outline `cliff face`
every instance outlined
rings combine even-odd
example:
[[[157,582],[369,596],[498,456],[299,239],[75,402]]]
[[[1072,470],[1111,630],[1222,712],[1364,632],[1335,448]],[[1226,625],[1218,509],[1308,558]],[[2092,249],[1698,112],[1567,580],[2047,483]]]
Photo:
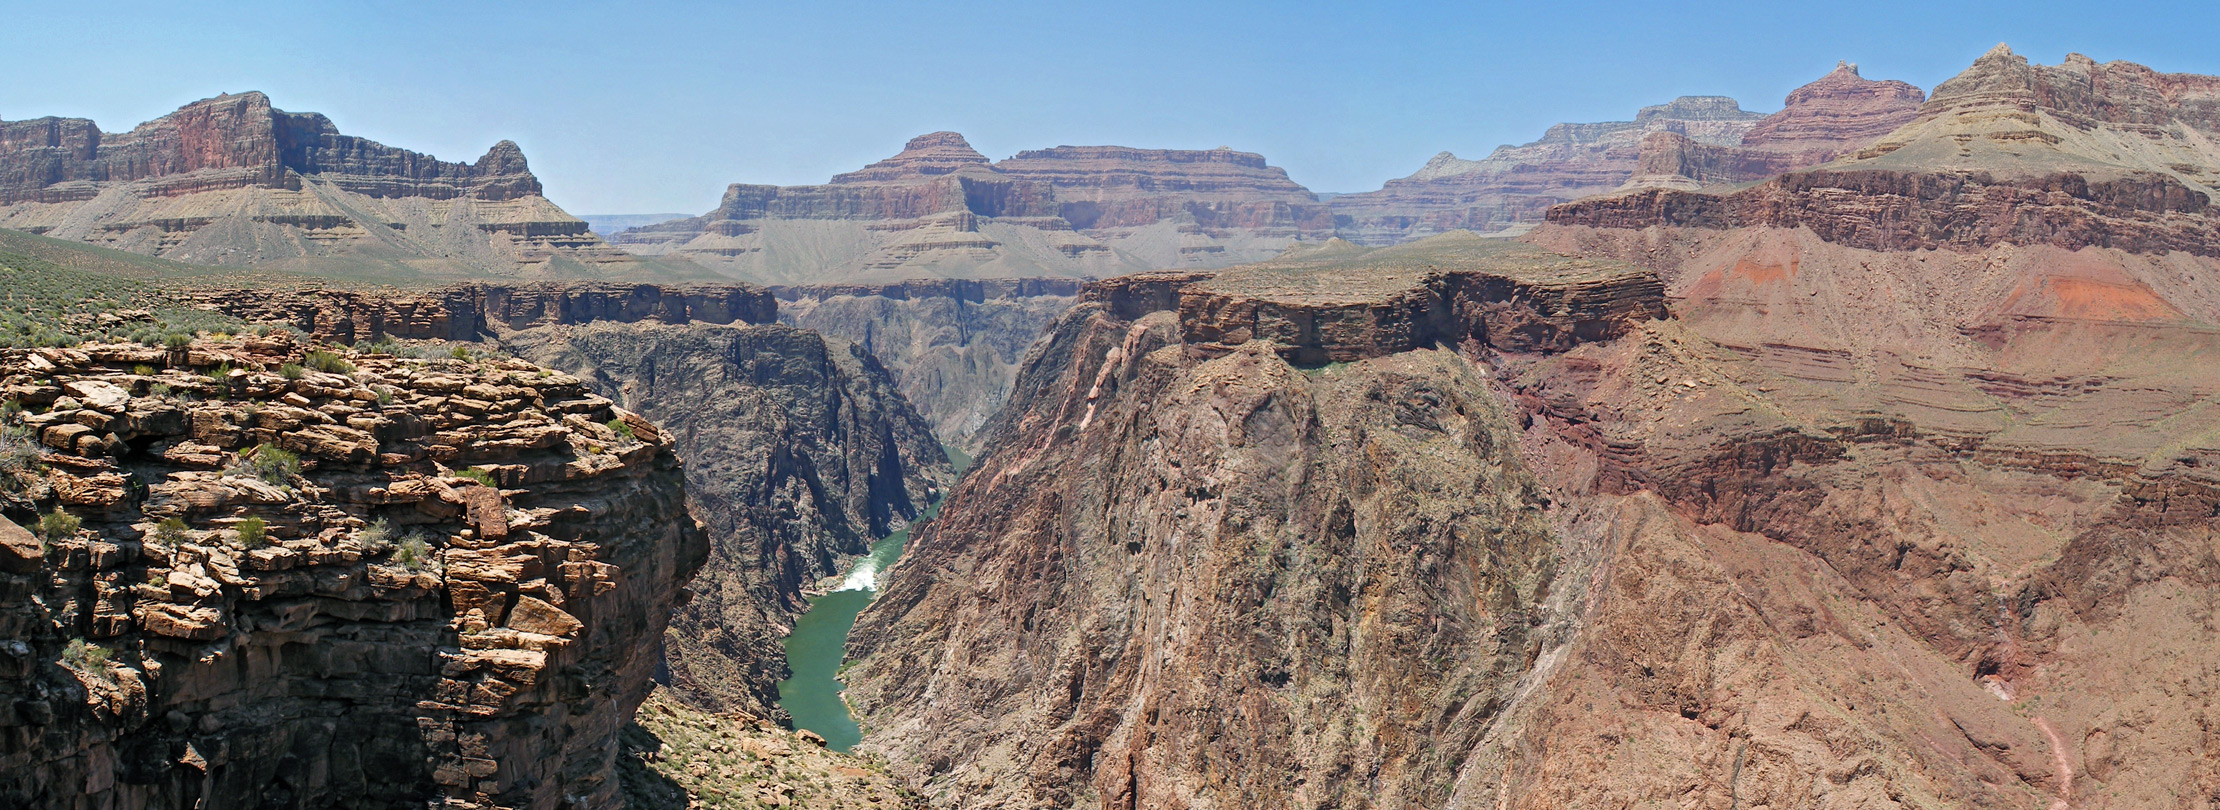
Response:
[[[990,429],[986,455],[940,515],[920,533],[853,635],[847,683],[873,745],[943,806],[1438,806],[1542,648],[1531,617],[1554,588],[1556,562],[1539,490],[1515,457],[1518,431],[1480,367],[1437,343],[1488,352],[1491,340],[1518,343],[1520,332],[1486,329],[1484,315],[1421,346],[1396,317],[1377,320],[1341,341],[1351,362],[1303,372],[1282,356],[1303,353],[1262,337],[1240,340],[1189,304],[1247,291],[1289,306],[1305,296],[1284,286],[1299,270],[1269,265],[1205,277],[1168,274],[1091,285],[1085,302],[1063,317],[1020,375],[1012,403]],[[1460,313],[1535,305],[1513,282],[1584,280],[1602,290],[1616,277],[1539,251],[1451,238],[1430,253],[1456,268],[1383,279],[1380,252],[1312,264],[1323,289],[1377,297],[1386,309],[1429,298],[1428,285],[1489,276],[1507,283],[1492,294],[1471,293]],[[1654,283],[1645,308],[1551,310],[1569,321],[1609,324],[1608,335],[1655,312]]]
[[[1065,147],[1027,152],[995,164],[954,133],[940,132],[913,138],[898,155],[817,186],[786,187],[734,184],[717,209],[702,216],[623,231],[612,240],[638,253],[682,256],[736,277],[776,284],[892,283],[911,278],[1101,277],[1165,266],[1218,266],[1268,257],[1299,238],[1325,235],[1332,228],[1325,207],[1258,155],[1230,150],[1146,150],[1121,147]]]
[[[1017,280],[920,280],[887,285],[826,285],[776,288],[779,321],[856,344],[885,364],[903,394],[944,443],[975,452],[985,420],[1002,407],[1021,361],[1049,324],[1077,301],[1081,282],[1064,279],[1025,279]]]
[[[951,468],[929,425],[902,399],[887,371],[858,347],[787,326],[593,323],[496,331],[502,345],[523,357],[574,373],[667,428],[687,463],[688,494],[712,541],[708,562],[693,584],[694,598],[674,615],[667,641],[670,684],[682,699],[699,707],[775,716],[776,683],[786,675],[780,640],[805,604],[801,592],[915,517],[952,483]]]
[[[202,304],[250,320],[284,323],[325,340],[363,342],[385,337],[490,343],[538,363],[575,374],[593,389],[663,424],[687,465],[687,484],[694,514],[708,526],[710,558],[669,633],[669,680],[679,696],[698,707],[776,717],[776,682],[786,674],[779,641],[804,603],[801,591],[917,514],[952,482],[951,468],[930,426],[899,394],[894,377],[866,348],[776,323],[780,304],[766,288],[742,284],[674,286],[575,283],[515,285],[465,284],[424,292],[274,294],[266,291],[201,294]]]
[[[165,349],[99,345],[0,356],[11,415],[0,626],[9,663],[0,676],[15,702],[0,734],[0,793],[14,807],[257,805],[379,808],[444,801],[448,806],[553,808],[615,801],[615,735],[647,693],[667,615],[707,550],[702,532],[687,515],[679,465],[665,434],[569,378],[517,362],[405,361],[356,355],[352,374],[284,371],[303,351],[283,337]]]
[[[452,163],[340,133],[323,115],[276,110],[265,95],[252,92],[203,100],[123,134],[102,134],[89,120],[52,118],[0,123],[0,226],[142,253],[210,264],[389,275],[493,275],[608,274],[635,269],[636,262],[611,249],[577,220],[545,199],[518,146],[503,140],[473,163]]]

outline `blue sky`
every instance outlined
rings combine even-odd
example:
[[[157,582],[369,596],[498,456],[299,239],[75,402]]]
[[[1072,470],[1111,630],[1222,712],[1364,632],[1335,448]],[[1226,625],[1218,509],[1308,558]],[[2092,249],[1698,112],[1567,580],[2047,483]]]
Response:
[[[1441,149],[1478,158],[1499,144],[1530,141],[1552,122],[1627,119],[1637,107],[1686,94],[1731,94],[1753,111],[1774,111],[1787,91],[1850,59],[1870,78],[1898,78],[1930,89],[2001,40],[2043,64],[2075,52],[2172,71],[2220,74],[2220,2],[1715,2],[1335,3],[1147,2],[429,3],[27,3],[9,2],[11,80],[0,82],[0,119],[78,115],[115,132],[215,93],[263,89],[284,109],[327,113],[343,131],[452,160],[472,160],[502,137],[519,142],[554,200],[575,213],[702,212],[733,182],[810,184],[892,153],[912,134],[957,129],[991,159],[1063,143],[1259,151],[1315,191],[1360,191],[1412,171]]]

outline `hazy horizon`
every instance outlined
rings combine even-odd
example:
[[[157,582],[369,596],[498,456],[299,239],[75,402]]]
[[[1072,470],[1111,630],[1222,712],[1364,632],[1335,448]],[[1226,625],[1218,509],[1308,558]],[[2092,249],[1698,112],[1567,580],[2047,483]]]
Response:
[[[957,130],[990,159],[1068,143],[1204,149],[1222,145],[1261,154],[1314,192],[1370,191],[1447,149],[1469,159],[1536,138],[1552,122],[1626,120],[1640,107],[1684,95],[1728,95],[1756,113],[1776,111],[1784,94],[1847,59],[1871,79],[1900,79],[1930,90],[2001,40],[2038,63],[2055,64],[2070,52],[2141,63],[2165,72],[2220,73],[2220,58],[2202,41],[2220,17],[2213,7],[2163,8],[2163,26],[2134,4],[2054,3],[1871,4],[1857,19],[1839,19],[1841,8],[1787,9],[1751,2],[1699,17],[1668,7],[1628,3],[1567,4],[1548,9],[1498,4],[1420,4],[1353,13],[1332,4],[1131,4],[1115,15],[1018,3],[770,6],[671,3],[637,7],[560,4],[506,7],[360,4],[309,13],[267,1],[212,10],[148,4],[20,8],[14,18],[35,35],[17,48],[18,63],[46,66],[49,76],[0,89],[0,120],[82,116],[115,133],[220,92],[265,91],[281,109],[327,114],[343,132],[456,161],[473,160],[502,138],[519,142],[551,199],[576,214],[704,212],[730,183],[812,184],[892,154],[910,137],[934,130]]]

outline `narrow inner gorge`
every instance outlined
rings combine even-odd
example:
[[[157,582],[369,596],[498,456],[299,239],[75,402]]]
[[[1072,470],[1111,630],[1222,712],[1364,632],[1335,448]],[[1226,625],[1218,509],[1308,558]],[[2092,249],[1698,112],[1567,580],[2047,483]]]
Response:
[[[943,496],[912,524],[875,543],[868,554],[854,562],[836,589],[811,599],[809,608],[783,643],[791,677],[779,683],[780,704],[791,714],[795,728],[811,731],[823,737],[832,750],[845,752],[861,741],[861,732],[842,696],[845,685],[838,679],[844,663],[846,639],[861,610],[876,596],[879,576],[900,558],[912,530],[937,514],[947,498]],[[947,452],[959,479],[970,465],[972,459],[957,447],[947,446]]]

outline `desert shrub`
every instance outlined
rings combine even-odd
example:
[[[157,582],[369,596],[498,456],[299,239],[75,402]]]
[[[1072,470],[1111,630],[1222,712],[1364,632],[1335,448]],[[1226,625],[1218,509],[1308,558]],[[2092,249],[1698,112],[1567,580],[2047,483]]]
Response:
[[[193,338],[188,334],[173,332],[162,338],[163,344],[169,349],[175,351],[187,349],[191,345]]]
[[[499,486],[494,478],[488,471],[475,468],[468,468],[454,472],[457,476],[491,487]]]
[[[65,646],[62,657],[63,663],[74,668],[105,676],[106,667],[112,655],[111,650],[88,642],[81,638],[73,639]]]
[[[337,354],[329,351],[312,351],[305,358],[306,365],[321,372],[341,374],[352,373],[355,369],[354,365]]]
[[[288,380],[301,380],[305,375],[305,371],[301,365],[289,362],[281,365],[279,370],[280,376]]]
[[[431,550],[429,544],[422,535],[413,533],[400,542],[393,556],[394,561],[412,570],[420,569],[431,561]]]
[[[149,365],[143,364],[133,366],[132,373],[138,376],[153,376],[157,371]]]
[[[40,536],[50,542],[76,536],[82,525],[81,519],[64,511],[58,505],[53,511],[41,517],[37,526]]]
[[[358,541],[371,554],[383,553],[393,547],[392,530],[388,521],[382,518],[371,521],[358,535]]]
[[[182,518],[171,517],[163,520],[157,524],[153,533],[153,538],[158,542],[172,546],[180,545],[189,539],[189,526]]]
[[[457,345],[450,350],[449,355],[450,359],[468,361],[472,355],[467,346]]]
[[[392,387],[381,386],[375,389],[378,404],[382,406],[389,406],[395,401],[395,391]]]
[[[173,392],[172,386],[162,383],[155,383],[149,386],[149,394],[154,397],[165,397],[170,396]]]
[[[36,439],[31,428],[17,423],[0,428],[0,473],[4,473],[12,480],[16,477],[35,472],[39,469],[39,459],[43,451]]]
[[[299,474],[301,465],[298,455],[274,444],[265,442],[252,449],[231,472],[255,477],[273,485],[286,485],[291,478]]]
[[[248,549],[257,549],[270,545],[266,521],[258,517],[247,517],[237,522],[233,527],[241,546]]]
[[[618,435],[622,440],[631,441],[637,441],[637,436],[632,426],[626,421],[620,418],[611,420],[607,423],[607,427]]]

